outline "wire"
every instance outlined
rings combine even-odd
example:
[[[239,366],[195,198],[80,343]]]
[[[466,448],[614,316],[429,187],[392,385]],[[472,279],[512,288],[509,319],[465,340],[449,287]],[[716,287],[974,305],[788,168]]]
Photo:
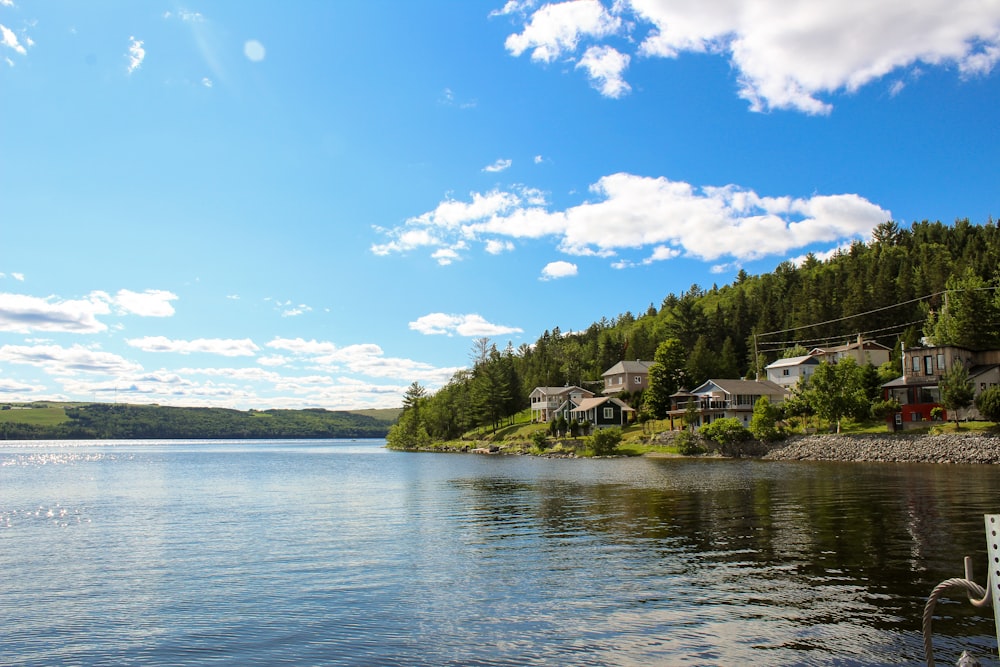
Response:
[[[757,334],[757,336],[766,336],[816,327],[828,324],[831,324],[868,315],[932,298],[956,290],[944,290],[932,294],[891,305],[851,315],[817,323]]]

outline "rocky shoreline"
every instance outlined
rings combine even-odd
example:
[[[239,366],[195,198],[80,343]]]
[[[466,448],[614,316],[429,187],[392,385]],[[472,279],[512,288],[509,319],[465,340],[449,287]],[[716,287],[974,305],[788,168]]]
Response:
[[[928,435],[924,434],[914,435],[905,434],[827,435],[795,436],[779,443],[761,458],[767,460],[793,461],[797,460],[861,462],[923,463],[981,464],[1000,464],[1000,435],[992,433],[971,432]]]

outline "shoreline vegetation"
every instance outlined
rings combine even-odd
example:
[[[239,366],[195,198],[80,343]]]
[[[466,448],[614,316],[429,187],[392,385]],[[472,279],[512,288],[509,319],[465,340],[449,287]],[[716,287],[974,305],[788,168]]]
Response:
[[[365,438],[385,437],[393,422],[398,418],[399,410],[346,411],[332,411],[321,409],[286,410],[282,409],[241,411],[232,409],[121,404],[36,402],[28,404],[0,403],[0,440],[185,439],[276,439]]]
[[[675,441],[680,431],[663,431],[656,433],[643,433],[641,426],[626,429],[622,440],[613,455],[619,457],[635,456],[693,458],[751,458],[769,461],[808,461],[898,463],[1000,464],[1000,430],[995,426],[978,423],[965,425],[956,431],[953,424],[941,424],[916,432],[895,433],[866,431],[849,433],[793,434],[782,440],[768,443],[752,440],[720,446],[697,437],[701,452],[683,454]],[[538,456],[552,458],[574,458],[594,456],[587,437],[548,438],[543,447],[523,435],[523,428],[511,433],[486,436],[470,434],[466,439],[428,444],[417,448],[395,448],[402,451]]]

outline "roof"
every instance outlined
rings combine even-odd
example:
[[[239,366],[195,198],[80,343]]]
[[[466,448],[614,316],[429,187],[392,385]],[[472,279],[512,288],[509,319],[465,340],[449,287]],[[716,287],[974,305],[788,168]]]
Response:
[[[533,389],[531,393],[539,392],[548,396],[558,396],[562,394],[570,392],[572,390],[579,390],[589,395],[593,396],[594,392],[574,385],[573,386],[545,387],[540,386]]]
[[[817,365],[821,362],[813,355],[803,355],[789,358],[780,359],[766,366],[766,369],[788,367],[796,366],[804,364]]]
[[[880,349],[886,351],[891,351],[891,348],[871,340],[866,340],[860,343],[854,342],[836,346],[822,348],[818,347],[810,351],[810,355],[816,355],[837,353],[861,348],[867,350]]]
[[[613,375],[625,373],[648,373],[649,369],[653,362],[637,360],[635,361],[620,361],[602,374],[602,376]]]
[[[597,397],[585,399],[581,402],[578,407],[570,412],[583,412],[598,407],[607,402],[611,402],[620,407],[623,411],[634,412],[634,409],[615,397]]]
[[[788,394],[787,390],[774,382],[763,380],[717,379],[710,379],[691,392],[695,394],[704,394],[710,391],[708,385],[713,384],[727,394],[732,395],[777,395],[784,396]]]

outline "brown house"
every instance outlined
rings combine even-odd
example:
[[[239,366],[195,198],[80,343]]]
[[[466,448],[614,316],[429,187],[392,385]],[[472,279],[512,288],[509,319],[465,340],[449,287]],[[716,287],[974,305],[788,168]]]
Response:
[[[608,395],[625,391],[630,392],[645,389],[648,384],[649,369],[653,362],[647,361],[620,361],[601,375],[604,381],[604,394]]]

